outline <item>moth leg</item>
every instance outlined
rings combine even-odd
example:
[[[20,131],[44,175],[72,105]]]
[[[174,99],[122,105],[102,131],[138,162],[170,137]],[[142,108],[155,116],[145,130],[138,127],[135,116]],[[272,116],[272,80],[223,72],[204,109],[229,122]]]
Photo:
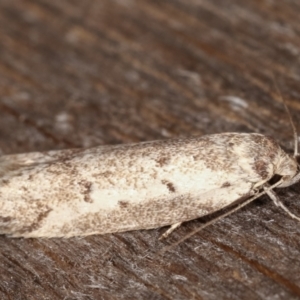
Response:
[[[162,233],[161,237],[158,239],[161,240],[167,237],[177,228],[183,223],[181,221],[180,223],[176,223],[172,225],[171,226],[167,231],[166,229],[166,231],[163,235]]]
[[[275,205],[283,209],[290,217],[295,219],[299,221],[300,221],[300,218],[295,215],[291,212],[289,210],[280,200],[279,198],[273,190],[267,190],[267,189],[265,186],[264,189],[269,197],[271,198]]]

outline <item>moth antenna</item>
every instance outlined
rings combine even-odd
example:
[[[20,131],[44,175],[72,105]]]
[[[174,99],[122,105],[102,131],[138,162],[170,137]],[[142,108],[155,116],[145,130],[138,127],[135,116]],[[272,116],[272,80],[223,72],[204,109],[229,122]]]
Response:
[[[268,192],[272,190],[283,182],[283,179],[280,179],[280,180],[271,186],[267,187],[261,192],[251,197],[244,202],[240,204],[232,209],[209,221],[192,231],[188,234],[174,243],[173,243],[169,246],[164,247],[163,249],[158,252],[158,254],[163,255],[164,253],[173,249],[178,245],[186,240],[203,229],[224,218],[239,210],[243,207],[255,200],[263,195],[268,194]]]
[[[294,157],[295,157],[299,156],[298,149],[298,136],[296,127],[294,122],[289,108],[285,100],[284,99],[280,90],[275,79],[274,74],[273,75],[273,79],[276,90],[277,93],[284,106],[289,118],[289,120],[293,130],[294,140]]]

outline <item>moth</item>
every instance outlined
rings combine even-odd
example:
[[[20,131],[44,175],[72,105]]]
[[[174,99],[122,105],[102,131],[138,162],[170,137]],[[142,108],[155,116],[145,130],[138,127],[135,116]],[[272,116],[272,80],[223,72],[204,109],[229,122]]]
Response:
[[[170,229],[163,235],[166,236],[183,222],[198,218],[223,209],[242,199],[243,203],[222,215],[223,217],[245,205],[265,193],[279,206],[289,213],[291,217],[299,219],[280,202],[273,189],[290,186],[300,180],[296,158],[298,154],[297,145],[297,134],[294,126],[295,146],[294,155],[287,154],[273,138],[255,133],[225,133],[180,139],[173,139],[112,146],[103,146],[87,149],[75,149],[0,156],[0,233],[13,237],[62,237],[83,236],[153,228],[171,225]],[[281,178],[271,186],[269,182],[276,175]]]

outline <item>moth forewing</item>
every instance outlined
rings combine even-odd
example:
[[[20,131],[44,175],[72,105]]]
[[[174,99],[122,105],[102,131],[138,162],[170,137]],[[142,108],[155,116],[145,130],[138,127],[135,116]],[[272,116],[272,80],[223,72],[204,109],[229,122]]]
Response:
[[[203,216],[226,207],[241,197],[250,197],[276,174],[283,176],[292,176],[297,167],[295,161],[286,154],[273,139],[258,134],[224,133],[199,137],[148,142],[115,146],[102,146],[84,150],[65,150],[7,156],[3,156],[0,160],[0,233],[16,237],[60,237],[81,236],[133,230],[155,228],[167,225],[173,225]]]

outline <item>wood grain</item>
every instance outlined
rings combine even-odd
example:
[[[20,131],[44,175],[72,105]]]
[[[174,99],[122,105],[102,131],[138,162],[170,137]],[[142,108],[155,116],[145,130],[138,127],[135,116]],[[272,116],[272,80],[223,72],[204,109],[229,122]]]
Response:
[[[202,0],[126,0],[122,1],[100,0],[0,0],[0,153],[5,154],[122,143],[231,131],[240,132],[258,132],[275,137],[288,151],[292,152],[292,134],[288,119],[273,83],[273,74],[296,120],[300,112],[299,57],[300,45],[299,2],[291,0],[274,1]],[[164,241],[157,241],[164,229],[66,239],[12,239],[0,236],[0,299],[235,299],[300,299],[300,224],[291,219],[264,196],[237,213],[200,232],[162,257],[157,254],[163,247],[176,241],[198,226],[201,220],[186,223]],[[300,215],[300,184],[278,191],[279,196],[294,213]]]

